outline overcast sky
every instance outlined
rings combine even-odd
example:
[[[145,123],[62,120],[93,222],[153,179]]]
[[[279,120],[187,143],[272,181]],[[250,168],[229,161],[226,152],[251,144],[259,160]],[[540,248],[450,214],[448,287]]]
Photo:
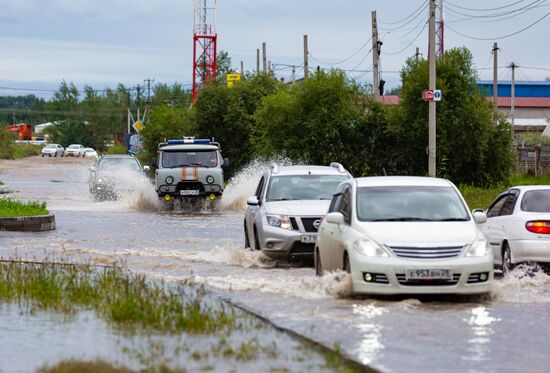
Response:
[[[115,86],[119,82],[132,86],[143,83],[143,79],[152,78],[157,82],[190,84],[192,80],[193,22],[193,0],[0,0],[0,42],[2,53],[0,62],[0,95],[32,93],[45,97],[52,94],[31,89],[55,89],[63,79],[81,86],[88,84],[98,89]],[[310,65],[330,68],[330,64],[348,58],[370,39],[371,32],[371,10],[377,10],[380,38],[384,42],[381,55],[382,75],[389,89],[399,85],[398,71],[407,57],[414,55],[416,46],[427,56],[427,28],[421,31],[429,13],[421,8],[428,0],[348,0],[330,1],[308,0],[217,0],[217,16],[218,48],[228,52],[236,69],[243,60],[246,71],[256,69],[256,49],[265,41],[268,47],[268,57],[275,65],[278,76],[290,77],[290,70],[283,65],[303,64],[303,34],[309,35]],[[499,65],[504,67],[514,60],[520,67],[516,74],[518,80],[543,80],[550,75],[550,16],[517,35],[498,40],[493,38],[507,35],[525,28],[550,13],[550,0],[445,0],[445,48],[465,46],[471,50],[481,79],[492,79],[492,57],[491,52],[493,41],[498,41],[500,49]],[[346,62],[333,66],[358,72],[350,72],[349,76],[366,83],[372,82],[372,74],[360,71],[372,69],[372,55],[367,55],[372,45],[368,44]],[[510,69],[502,68],[499,72],[500,79],[510,79]],[[419,9],[419,18],[411,17],[400,23],[394,23],[412,14]],[[4,87],[28,88],[32,91],[13,91]],[[489,40],[472,40],[455,32],[470,36]],[[303,70],[297,69],[297,77],[303,75]],[[485,17],[467,20],[472,15]]]

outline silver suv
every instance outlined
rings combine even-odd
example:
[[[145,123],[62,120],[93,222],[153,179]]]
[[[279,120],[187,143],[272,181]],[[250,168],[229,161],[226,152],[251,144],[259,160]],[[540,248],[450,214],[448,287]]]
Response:
[[[330,166],[293,166],[279,167],[276,163],[263,173],[254,195],[247,200],[248,207],[245,213],[244,224],[245,246],[260,250],[275,259],[312,259],[318,230],[321,220],[327,212],[332,195],[341,182],[352,177],[340,163],[331,163]]]
[[[223,167],[228,166],[229,160],[221,156],[220,144],[207,139],[196,139],[192,137],[186,137],[182,139],[172,140],[159,144],[158,149],[157,169],[155,173],[155,188],[159,197],[166,200],[186,198],[207,197],[213,200],[222,195],[224,186]]]

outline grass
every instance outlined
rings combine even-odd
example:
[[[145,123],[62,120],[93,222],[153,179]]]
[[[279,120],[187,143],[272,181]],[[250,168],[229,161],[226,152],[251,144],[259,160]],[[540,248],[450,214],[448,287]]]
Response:
[[[511,178],[508,186],[504,185],[499,185],[486,188],[462,184],[458,186],[468,205],[471,209],[478,208],[487,209],[493,200],[501,193],[511,186],[528,185],[550,185],[550,175],[543,175],[515,174]]]
[[[114,144],[114,145],[107,147],[103,153],[104,154],[128,154],[128,147],[122,144]]]
[[[204,305],[200,294],[184,295],[177,289],[169,289],[164,286],[148,282],[143,275],[133,274],[117,266],[99,268],[91,266],[60,263],[40,263],[16,261],[5,261],[0,263],[0,301],[26,305],[28,310],[39,309],[51,310],[71,315],[82,310],[94,310],[98,315],[116,327],[132,330],[136,329],[157,331],[165,333],[210,333],[238,328],[235,312],[223,304],[215,308]]]
[[[46,202],[24,202],[16,201],[12,199],[8,198],[0,198],[0,217],[9,217],[28,216],[32,216],[45,215],[49,213],[46,207]]]
[[[5,144],[5,146],[0,146],[0,159],[13,159],[11,160],[32,156],[39,155],[43,146],[24,143],[19,143],[12,142]]]

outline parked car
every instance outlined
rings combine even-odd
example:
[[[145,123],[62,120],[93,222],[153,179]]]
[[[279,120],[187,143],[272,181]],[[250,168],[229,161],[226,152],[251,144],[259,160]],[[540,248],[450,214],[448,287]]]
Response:
[[[248,207],[245,213],[244,226],[245,246],[259,250],[276,259],[313,258],[313,251],[317,235],[317,231],[322,217],[326,214],[332,194],[338,184],[352,177],[339,163],[331,163],[330,166],[293,166],[279,167],[276,163],[263,173],[254,195],[247,200]]]
[[[149,171],[149,165],[142,168],[138,160],[133,155],[105,155],[98,158],[95,163],[90,169],[89,186],[90,194],[97,200],[107,200],[105,199],[116,200],[123,193],[131,192],[141,183],[147,180],[143,170]]]
[[[57,157],[58,155],[62,157],[64,156],[64,147],[58,144],[47,144],[41,151],[41,155],[42,157],[46,156],[53,157],[51,156]]]
[[[536,186],[519,186],[510,188],[496,198],[487,211],[487,222],[480,227],[489,241],[493,251],[495,266],[502,268],[504,276],[517,264],[524,262],[534,262],[550,264],[550,185],[538,185]]]
[[[493,256],[488,242],[476,225],[486,221],[486,215],[481,211],[470,213],[464,200],[457,188],[448,180],[424,177],[407,177],[387,176],[361,178],[347,181],[339,185],[332,199],[328,213],[320,226],[315,251],[315,262],[316,274],[339,269],[347,271],[351,276],[354,293],[389,294],[425,294],[446,293],[477,294],[489,292],[493,274]]]
[[[91,148],[85,148],[85,157],[92,158],[98,158],[98,155],[95,149]]]
[[[75,157],[85,156],[85,148],[83,145],[77,144],[70,144],[65,150],[65,156],[77,156]]]

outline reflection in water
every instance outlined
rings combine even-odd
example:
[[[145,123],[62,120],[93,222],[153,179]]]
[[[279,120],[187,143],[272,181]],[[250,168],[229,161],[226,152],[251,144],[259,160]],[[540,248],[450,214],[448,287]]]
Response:
[[[357,350],[355,352],[361,362],[367,365],[371,364],[376,360],[380,359],[380,354],[385,348],[381,341],[382,330],[383,328],[382,324],[376,323],[374,319],[387,312],[387,309],[370,304],[364,305],[353,305],[353,314],[361,317],[357,320],[356,327],[362,332],[362,339]]]
[[[463,358],[467,360],[480,361],[489,359],[491,348],[490,349],[491,336],[495,333],[492,324],[501,320],[490,316],[489,311],[483,306],[472,308],[470,317],[463,320],[469,324],[472,336],[468,341],[468,351],[472,354]]]

